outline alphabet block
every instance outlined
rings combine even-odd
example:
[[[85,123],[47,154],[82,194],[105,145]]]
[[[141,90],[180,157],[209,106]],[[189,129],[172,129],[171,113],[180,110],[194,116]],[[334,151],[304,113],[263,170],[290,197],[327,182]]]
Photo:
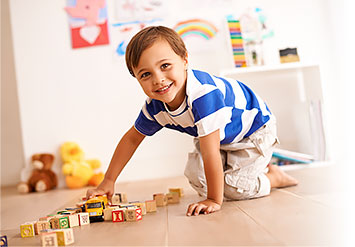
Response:
[[[72,228],[68,228],[66,229],[62,229],[53,231],[56,233],[57,237],[58,244],[59,246],[63,246],[68,245],[74,243],[74,237],[73,230]]]
[[[146,210],[146,204],[142,202],[130,202],[130,204],[137,206],[137,207],[142,209],[142,215],[146,215],[147,211]]]
[[[25,223],[20,225],[20,230],[22,239],[23,238],[27,237],[31,237],[35,236],[35,234],[34,223],[32,222],[27,222]]]
[[[78,213],[79,223],[80,226],[85,225],[86,225],[90,224],[89,213],[85,212],[81,213]]]
[[[35,234],[38,235],[42,232],[40,231],[43,231],[51,228],[50,225],[51,224],[47,221],[37,221],[34,225],[35,230]]]
[[[171,193],[167,193],[166,195],[168,202],[168,204],[175,204],[180,202],[180,198],[178,193],[177,192],[173,192]]]
[[[112,211],[116,209],[118,209],[118,207],[106,207],[103,211],[104,217],[104,221],[112,221]]]
[[[125,211],[127,210],[123,209],[115,209],[114,211],[113,209],[111,216],[112,214],[112,221],[115,222],[121,222],[125,221]]]
[[[55,217],[59,219],[59,229],[64,229],[69,228],[69,221],[67,216],[59,215]]]
[[[139,208],[135,208],[137,209],[127,209],[125,212],[125,217],[126,221],[138,221],[142,219],[142,210]]]
[[[57,234],[54,232],[44,232],[46,233],[41,233],[41,241],[42,247],[48,247],[46,246],[57,247],[58,245]]]
[[[165,195],[161,193],[157,193],[159,194],[155,194],[154,193],[153,198],[156,202],[156,204],[158,207],[162,207],[167,205],[167,199]]]
[[[155,200],[147,200],[145,203],[146,207],[146,211],[149,213],[151,212],[155,212],[157,211],[157,207],[156,202]]]
[[[184,196],[183,189],[184,188],[169,188],[169,192],[171,193],[176,192],[179,194],[179,197],[183,197]]]
[[[117,205],[121,203],[127,203],[128,201],[127,202],[127,197],[125,193],[116,193],[112,196],[111,201],[113,205]]]
[[[66,216],[68,217],[69,225],[70,228],[74,227],[79,226],[79,218],[77,213],[73,214]]]
[[[51,229],[60,229],[59,218],[55,217],[52,217],[50,220]]]

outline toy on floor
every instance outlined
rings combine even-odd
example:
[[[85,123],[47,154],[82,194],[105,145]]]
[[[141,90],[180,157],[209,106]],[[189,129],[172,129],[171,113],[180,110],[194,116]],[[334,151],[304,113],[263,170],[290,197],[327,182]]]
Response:
[[[42,192],[47,191],[53,189],[57,186],[57,175],[51,170],[53,163],[54,159],[54,155],[46,153],[42,153],[40,154],[34,154],[31,159],[31,164],[33,168],[32,172],[29,178],[26,182],[20,182],[17,187],[17,190],[21,193],[28,193],[34,191],[38,192]]]
[[[87,186],[98,186],[102,181],[105,175],[101,172],[95,172],[95,170],[101,167],[101,162],[97,159],[85,159],[83,151],[77,143],[71,142],[66,142],[61,145],[60,151],[63,162],[62,171],[66,178],[66,184],[68,188],[72,189],[81,188]]]
[[[3,247],[7,247],[8,245],[7,236],[5,235],[3,236],[1,236],[0,246]]]
[[[146,213],[157,212],[157,200],[148,200],[144,202],[139,201],[127,203],[127,197],[125,193],[115,193],[117,205],[110,205],[106,195],[95,197],[85,201],[81,201],[77,203],[77,207],[68,207],[63,210],[56,212],[56,214],[42,217],[36,221],[28,222],[20,225],[20,233],[22,238],[33,237],[40,234],[42,246],[59,246],[68,245],[74,243],[74,238],[73,227],[84,226],[96,221],[99,219],[99,221],[124,222],[134,222],[141,221]],[[183,192],[181,188],[170,189],[168,194],[160,193],[154,194],[153,197],[161,201],[161,205],[165,206],[172,203],[178,203],[181,196],[183,196]],[[2,236],[1,241],[7,244],[7,240],[6,236]]]

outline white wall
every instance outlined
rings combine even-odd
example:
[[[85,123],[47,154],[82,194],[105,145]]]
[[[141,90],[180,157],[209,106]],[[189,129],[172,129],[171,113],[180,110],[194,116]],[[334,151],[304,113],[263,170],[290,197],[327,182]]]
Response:
[[[60,144],[66,141],[76,141],[81,145],[88,157],[99,158],[103,163],[103,171],[106,169],[118,140],[133,123],[145,98],[138,84],[127,72],[123,58],[118,60],[113,57],[113,48],[109,46],[102,46],[72,50],[67,15],[63,10],[66,0],[10,0],[10,11],[19,102],[24,155],[26,162],[33,153],[42,152],[53,152],[57,157],[55,168],[58,172],[61,166],[58,150]],[[260,6],[265,10],[276,35],[273,40],[273,47],[297,46],[302,62],[319,62],[321,66],[328,123],[330,131],[330,139],[334,140],[335,133],[331,131],[336,128],[334,116],[338,107],[338,86],[333,80],[332,68],[335,55],[330,52],[333,48],[332,37],[327,1],[319,0],[312,1],[302,0],[275,0],[263,1],[222,0],[218,1],[205,1],[207,7],[203,10],[193,7],[194,13],[202,12],[210,14],[239,13],[249,6]],[[179,175],[183,173],[188,151],[192,148],[191,138],[165,129],[152,138],[147,138],[120,177],[120,181]],[[191,52],[190,57],[191,66],[217,73],[222,69],[231,64],[227,42],[222,42],[208,52]],[[183,3],[198,6],[202,1],[181,1],[175,0],[171,16],[191,15]],[[114,0],[107,0],[110,20]],[[1,184],[15,183],[4,177]],[[218,7],[209,5],[216,2]]]

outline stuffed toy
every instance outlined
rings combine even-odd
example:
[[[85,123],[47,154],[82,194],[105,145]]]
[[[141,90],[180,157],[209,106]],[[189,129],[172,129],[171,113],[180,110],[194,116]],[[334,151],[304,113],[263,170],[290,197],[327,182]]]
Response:
[[[68,188],[73,189],[81,188],[87,186],[98,186],[102,181],[105,175],[101,172],[95,173],[95,170],[101,167],[101,162],[96,159],[85,160],[85,155],[83,151],[77,143],[71,142],[67,142],[61,145],[60,151],[63,162],[62,171],[65,177],[66,184]]]
[[[42,192],[53,189],[57,186],[57,175],[51,170],[53,163],[54,159],[54,155],[46,153],[40,154],[34,154],[31,159],[31,164],[33,168],[32,172],[27,182],[20,182],[17,187],[17,188],[20,193],[28,193],[34,191],[38,192]]]

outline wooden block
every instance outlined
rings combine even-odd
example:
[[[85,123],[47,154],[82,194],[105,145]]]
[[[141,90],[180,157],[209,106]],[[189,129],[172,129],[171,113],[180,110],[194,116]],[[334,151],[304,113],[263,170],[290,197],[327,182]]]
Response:
[[[89,213],[83,212],[82,213],[78,213],[79,223],[80,226],[85,225],[86,225],[90,224]]]
[[[56,217],[52,217],[49,222],[50,222],[51,229],[60,229],[59,220],[60,219]]]
[[[104,221],[112,221],[112,211],[116,209],[118,209],[118,207],[108,207],[103,210],[104,217]]]
[[[8,236],[5,235],[1,236],[0,245],[2,247],[7,247],[8,245],[7,237]]]
[[[78,213],[82,212],[82,209],[78,207],[68,207],[64,209],[66,210],[72,214]]]
[[[155,212],[157,211],[157,207],[156,202],[155,200],[148,200],[145,202],[146,208],[146,212],[150,213],[151,212]]]
[[[111,216],[113,217],[111,217],[113,222],[121,222],[125,221],[125,213],[126,209],[116,209],[112,211]]]
[[[59,219],[59,229],[64,229],[69,228],[69,223],[68,216],[59,215],[55,216],[55,217]]]
[[[162,193],[158,193],[160,194],[155,194],[154,193],[153,198],[156,202],[156,204],[158,207],[162,207],[167,205],[167,200],[166,196]]]
[[[34,225],[35,230],[35,234],[38,235],[42,232],[40,231],[46,230],[51,228],[50,223],[47,221],[37,221]]]
[[[41,233],[41,243],[43,247],[52,246],[57,247],[58,245],[57,234],[54,232],[44,232],[46,233]]]
[[[167,193],[166,195],[168,202],[168,204],[175,204],[180,202],[180,198],[178,193],[177,192],[173,192],[171,193]]]
[[[126,203],[128,202],[127,197],[125,193],[116,193],[112,196],[111,201],[113,205],[117,205],[121,203]]]
[[[74,243],[74,237],[73,230],[72,228],[68,228],[66,229],[62,229],[53,231],[56,233],[57,237],[58,245],[61,246],[65,246]]]
[[[31,237],[35,236],[35,234],[34,223],[32,222],[27,222],[25,223],[20,225],[20,230],[22,239],[23,238],[27,237]]]
[[[77,213],[73,214],[66,216],[68,217],[69,225],[70,228],[74,227],[79,226],[79,218]]]
[[[137,208],[135,209],[126,209],[125,213],[125,217],[126,221],[138,221],[142,219],[142,212],[141,208]]]
[[[169,188],[169,192],[171,193],[176,192],[179,194],[179,197],[183,197],[184,196],[183,192],[183,188]]]
[[[142,209],[142,215],[146,215],[146,204],[142,202],[130,202],[130,204],[137,206],[137,207]]]

